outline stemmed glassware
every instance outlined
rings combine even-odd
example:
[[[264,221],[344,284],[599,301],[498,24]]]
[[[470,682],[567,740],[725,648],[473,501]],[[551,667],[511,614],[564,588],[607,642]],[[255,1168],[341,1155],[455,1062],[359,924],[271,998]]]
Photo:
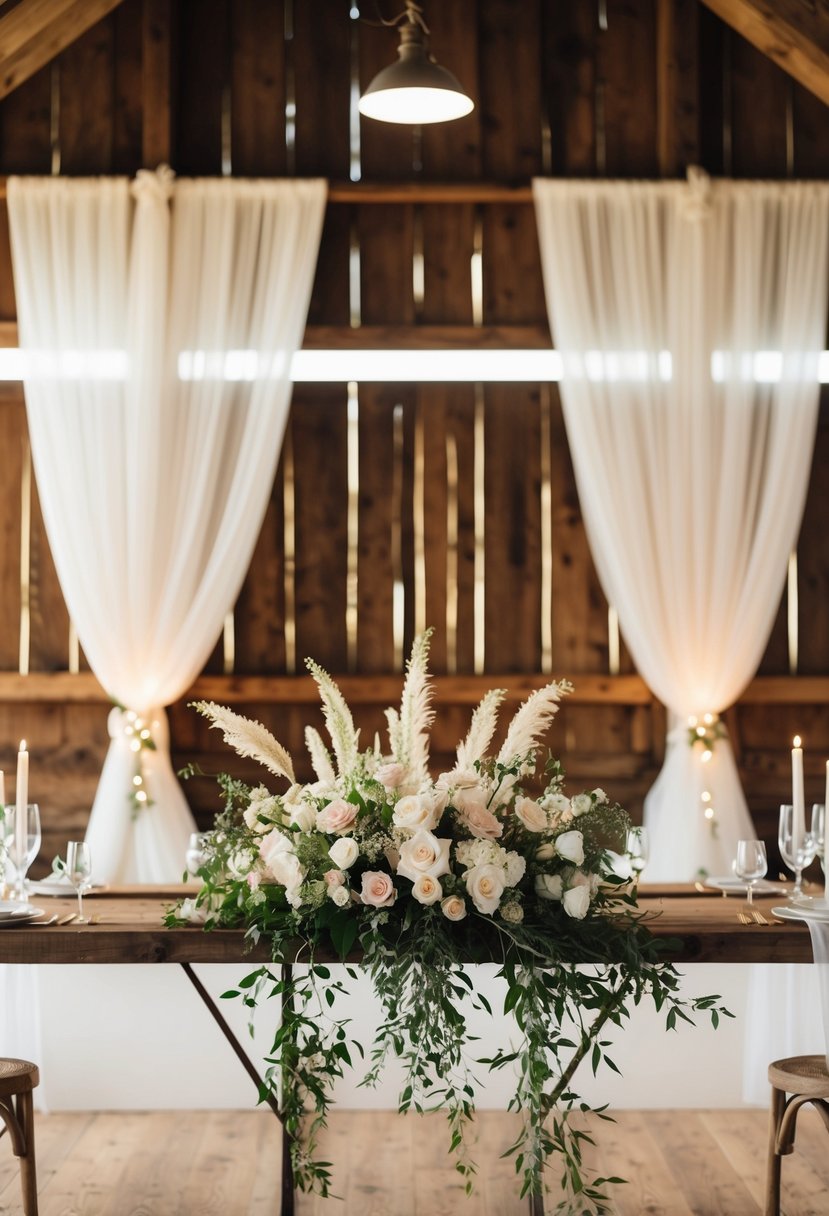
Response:
[[[824,875],[826,871],[826,853],[825,840],[826,806],[821,803],[814,803],[812,807],[811,834],[815,841],[816,849]]]
[[[738,840],[736,859],[734,865],[734,871],[736,876],[747,883],[747,901],[750,907],[752,903],[754,883],[765,875],[767,871],[767,858],[765,845],[763,841],[755,839]]]
[[[796,849],[793,828],[793,806],[789,804],[781,804],[780,811],[778,842],[781,856],[787,868],[795,873],[795,884],[789,896],[790,901],[808,899],[803,893],[802,872],[815,859],[817,848],[816,839],[812,832],[805,833]]]
[[[12,871],[14,898],[25,901],[27,897],[26,890],[26,875],[31,864],[37,855],[41,845],[41,828],[38,804],[29,804],[26,809],[25,854],[20,850],[17,832],[17,807],[10,803],[4,807],[5,814],[3,822],[4,842],[3,851]]]
[[[69,841],[67,847],[67,856],[65,866],[65,873],[77,893],[78,901],[78,910],[77,919],[78,923],[88,923],[88,918],[83,917],[83,906],[82,902],[83,892],[91,886],[91,856],[89,846],[86,842]]]
[[[197,878],[199,869],[206,859],[205,843],[209,834],[196,832],[190,834],[188,847],[185,858],[187,874]]]
[[[627,834],[626,848],[630,861],[631,869],[638,880],[648,861],[649,845],[647,830],[641,826],[635,826],[630,828]]]

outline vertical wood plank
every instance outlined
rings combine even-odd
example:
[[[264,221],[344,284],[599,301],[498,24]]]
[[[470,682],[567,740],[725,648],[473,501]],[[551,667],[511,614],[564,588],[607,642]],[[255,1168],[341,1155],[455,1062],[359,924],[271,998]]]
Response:
[[[431,645],[431,668],[436,672],[445,672],[447,663],[447,630],[446,626],[448,533],[447,528],[447,508],[448,502],[446,442],[447,430],[447,407],[452,398],[452,387],[429,383],[419,390],[417,407],[423,436],[424,490],[423,534],[425,558],[425,588],[426,624],[434,629]]]
[[[96,25],[61,54],[58,61],[60,76],[60,144],[62,173],[83,175],[109,172],[112,165],[114,122],[114,19],[109,17]]]
[[[295,390],[291,421],[293,436],[296,483],[296,624],[298,661],[309,655],[331,670],[341,672],[346,669],[346,638],[345,615],[347,558],[346,521],[347,495],[347,409],[344,385],[314,386],[310,394],[299,384]]]
[[[255,674],[285,672],[285,634],[283,460],[280,461],[267,509],[246,577],[235,607],[236,647],[236,672]]]
[[[373,205],[359,209],[358,217],[361,263],[361,311],[363,324],[412,324],[414,320],[413,267],[413,208],[408,205]]]
[[[798,545],[799,603],[799,672],[805,675],[825,673],[829,665],[829,557],[825,539],[829,532],[829,503],[824,487],[824,471],[829,463],[829,393],[824,385],[809,488]]]
[[[592,4],[554,4],[544,6],[544,105],[550,132],[551,171],[558,176],[593,176],[596,171],[596,92],[598,23],[596,6]]]
[[[474,482],[474,424],[475,402],[473,386],[459,385],[446,387],[446,434],[452,436],[457,456],[458,488],[458,558],[457,563],[458,599],[457,672],[462,673],[474,672],[474,628],[475,547]]]
[[[795,82],[792,87],[792,95],[794,134],[794,171],[797,178],[825,178],[829,173],[829,107]]]
[[[20,617],[20,518],[21,466],[25,428],[25,417],[22,395],[19,390],[12,392],[3,391],[0,395],[0,449],[5,455],[5,473],[0,485],[0,569],[4,573],[0,583],[0,670],[17,670]]]
[[[308,324],[315,325],[325,324],[348,325],[350,317],[349,300],[349,269],[351,226],[351,209],[344,206],[329,207],[325,216],[313,288],[309,307]]]
[[[296,172],[301,175],[321,174],[334,178],[347,179],[349,175],[350,151],[349,141],[350,43],[352,27],[347,0],[318,0],[313,4],[294,0],[294,26],[293,53],[296,101]]]
[[[519,6],[507,0],[483,0],[480,6],[481,120],[483,132],[483,149],[482,162],[485,175],[499,180],[526,179],[541,170],[541,123],[540,10],[538,0],[527,0]]]
[[[358,596],[357,633],[357,665],[359,671],[369,673],[394,671],[393,597],[394,571],[392,557],[392,541],[394,498],[394,411],[401,395],[395,385],[366,385],[359,388],[359,499],[357,589]]]
[[[142,85],[144,62],[142,29],[143,23],[143,11],[142,0],[126,0],[113,12],[114,46],[114,97],[112,171],[118,174],[134,174],[142,165],[142,107],[144,103],[142,96]]]
[[[51,168],[50,118],[51,114],[51,66],[46,66],[15,90],[0,103],[0,165],[3,173],[48,174]]]
[[[471,180],[481,175],[481,109],[480,104],[476,0],[454,0],[451,4],[430,5],[426,15],[430,31],[429,40],[430,52],[441,66],[452,72],[475,104],[475,109],[467,117],[446,123],[428,124],[422,127],[421,153],[424,177]]]
[[[698,41],[698,0],[657,0],[656,17],[657,95],[657,151],[660,176],[667,177],[682,175],[689,165],[698,163],[700,147],[698,102],[699,86]]]
[[[360,117],[360,137],[362,176],[368,180],[411,177],[415,160],[416,132],[411,125],[390,123]],[[359,77],[361,92],[365,89],[379,71],[397,61],[399,38],[396,30],[360,21],[358,25],[359,49]]]
[[[173,14],[169,0],[144,0],[142,16],[142,106],[141,163],[145,168],[154,169],[161,164],[171,163],[173,150],[172,109],[173,38]]]
[[[473,250],[475,219],[474,209],[471,205],[431,206],[422,207],[424,258],[424,298],[421,316],[423,323],[445,323],[468,324],[472,322],[471,259]]]
[[[553,557],[552,583],[553,595],[552,636],[553,671],[571,673],[607,671],[607,602],[601,589],[590,552],[579,502],[558,391],[555,385],[552,391],[551,434],[552,545]]]
[[[285,169],[285,112],[284,3],[280,0],[236,0],[231,9],[233,47],[231,78],[232,159],[234,174],[241,176],[269,176],[283,173]]]
[[[222,167],[222,111],[223,91],[229,81],[229,21],[227,0],[179,0],[180,26],[179,91],[177,134],[174,166],[181,175],[220,175]]]
[[[599,37],[599,69],[604,88],[604,114],[606,149],[605,173],[609,176],[653,176],[657,173],[656,86],[656,38],[654,0],[607,0],[607,31]]]
[[[489,324],[501,322],[520,323],[545,322],[547,317],[534,212],[531,204],[497,205],[484,207],[483,234],[484,321]]]
[[[539,671],[541,659],[540,598],[540,526],[539,389],[524,385],[487,385],[485,389],[486,409],[485,442],[486,500],[485,513],[486,581],[485,659],[487,671]]]
[[[712,174],[721,174],[725,172],[726,113],[725,78],[730,69],[729,47],[730,41],[729,34],[722,22],[704,5],[700,5],[698,14],[699,28],[699,71],[700,157],[702,167]]]
[[[735,176],[758,177],[781,177],[786,175],[787,159],[786,132],[786,117],[789,91],[788,78],[782,70],[735,33],[731,41],[731,65],[733,128],[733,171]]]
[[[31,625],[30,670],[35,671],[66,670],[68,665],[68,648],[69,618],[52,557],[36,489],[33,484],[32,507],[30,577],[30,609]]]

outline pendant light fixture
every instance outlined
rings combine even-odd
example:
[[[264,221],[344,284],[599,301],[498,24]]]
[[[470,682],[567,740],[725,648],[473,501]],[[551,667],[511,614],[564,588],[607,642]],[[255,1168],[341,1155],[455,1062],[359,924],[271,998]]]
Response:
[[[399,26],[400,42],[397,62],[381,70],[373,79],[361,97],[358,107],[362,115],[381,121],[404,124],[427,124],[453,120],[469,114],[475,105],[452,73],[438,65],[428,52],[428,29],[423,18],[421,6],[412,0],[406,0],[406,11],[386,25]]]

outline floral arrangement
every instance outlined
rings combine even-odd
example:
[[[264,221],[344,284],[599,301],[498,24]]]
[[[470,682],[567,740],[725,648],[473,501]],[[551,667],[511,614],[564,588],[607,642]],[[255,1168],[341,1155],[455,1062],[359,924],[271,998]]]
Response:
[[[589,1111],[570,1085],[579,1062],[609,1063],[601,1028],[622,1022],[645,995],[666,1012],[668,1029],[700,1008],[719,1018],[718,997],[681,1000],[678,976],[638,913],[625,846],[629,817],[599,789],[567,797],[559,762],[548,760],[541,792],[527,793],[542,740],[570,684],[553,682],[531,694],[515,714],[495,756],[489,753],[505,691],[492,689],[478,705],[451,769],[433,780],[429,770],[429,731],[433,718],[426,632],[413,645],[399,709],[387,709],[388,749],[361,750],[349,708],[332,678],[312,661],[307,664],[319,688],[331,750],[311,726],[305,736],[317,781],[299,784],[289,754],[264,727],[211,702],[195,704],[240,755],[255,758],[287,787],[279,793],[220,776],[226,803],[207,842],[200,893],[170,913],[169,923],[193,920],[212,926],[247,926],[250,941],[271,940],[274,960],[295,958],[299,938],[307,966],[286,972],[260,966],[232,993],[253,1008],[262,996],[280,995],[284,1009],[266,1076],[267,1087],[280,1090],[297,1186],[329,1194],[329,1167],[315,1159],[316,1136],[325,1123],[333,1082],[363,1049],[335,1009],[344,988],[327,964],[358,951],[382,1003],[385,1015],[370,1052],[364,1084],[375,1083],[388,1055],[402,1059],[406,1077],[399,1110],[445,1110],[457,1167],[471,1190],[476,1170],[468,1146],[476,1067],[513,1070],[517,1081],[511,1108],[522,1113],[521,1130],[511,1146],[522,1194],[541,1194],[543,1163],[556,1152],[562,1160],[560,1212],[607,1212],[606,1179],[588,1178],[581,1155],[590,1134],[569,1115]],[[468,1005],[503,1021],[471,979],[467,965],[495,961],[507,988],[502,1012],[513,1016],[518,1038],[487,1059],[475,1059],[467,1029]]]

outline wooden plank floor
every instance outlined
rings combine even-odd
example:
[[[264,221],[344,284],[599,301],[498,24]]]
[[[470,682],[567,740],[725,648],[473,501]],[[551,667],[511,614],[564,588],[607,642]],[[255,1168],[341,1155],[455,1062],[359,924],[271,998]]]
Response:
[[[264,1112],[61,1113],[37,1119],[40,1216],[275,1216],[279,1209],[279,1142],[277,1121]],[[387,1112],[336,1113],[325,1146],[346,1203],[300,1196],[297,1216],[526,1216],[527,1206],[516,1199],[511,1165],[498,1159],[513,1130],[512,1116],[484,1111],[479,1118],[479,1187],[468,1202],[446,1154],[445,1127],[442,1118],[401,1118]],[[618,1216],[758,1216],[762,1211],[767,1118],[762,1111],[628,1111],[618,1113],[617,1123],[599,1125],[598,1166],[629,1179],[629,1185],[617,1189]],[[801,1113],[795,1154],[784,1161],[784,1216],[827,1216],[829,1212],[829,1137],[813,1110]],[[0,1214],[22,1216],[17,1171],[7,1138],[0,1139]]]

